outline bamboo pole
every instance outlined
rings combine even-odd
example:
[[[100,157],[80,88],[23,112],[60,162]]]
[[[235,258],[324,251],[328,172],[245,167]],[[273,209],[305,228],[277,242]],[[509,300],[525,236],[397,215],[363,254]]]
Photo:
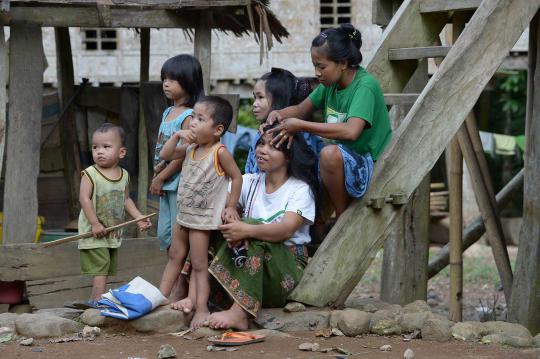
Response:
[[[138,157],[139,161],[138,172],[137,202],[139,210],[144,213],[147,212],[147,196],[149,185],[149,163],[147,130],[146,128],[144,112],[144,99],[142,93],[142,84],[149,81],[149,64],[150,42],[150,28],[140,28],[140,35],[141,52],[140,61],[140,71],[139,94],[139,115],[138,138]],[[140,234],[138,230],[139,237],[142,234]]]
[[[85,233],[63,238],[49,242],[43,243],[42,246],[43,248],[47,248],[55,246],[66,243],[72,242],[81,239],[93,237],[93,233],[91,231]],[[104,229],[107,233],[111,231],[116,230],[152,217],[156,215],[156,213],[152,213],[142,217],[128,221],[106,228]]]
[[[450,250],[450,292],[449,315],[450,320],[457,322],[462,320],[463,273],[462,246],[463,224],[463,157],[457,136],[454,137],[450,145],[449,186],[449,200],[450,222],[449,238]],[[465,26],[465,19],[462,14],[455,14],[453,21],[451,42],[455,43]]]
[[[512,272],[508,255],[505,245],[500,223],[500,219],[492,208],[490,198],[482,177],[480,166],[474,152],[472,144],[466,128],[463,125],[458,131],[458,138],[460,146],[472,179],[473,187],[481,213],[485,223],[488,236],[488,240],[491,246],[497,267],[504,289],[504,291],[507,302],[510,300],[513,278]]]
[[[462,258],[462,186],[463,164],[463,159],[458,140],[455,136],[450,145],[450,166],[449,189],[450,194],[449,198],[450,224],[450,298],[449,314],[450,320],[457,322],[462,320],[462,296],[463,286],[462,279],[463,275]]]
[[[516,191],[520,189],[523,183],[524,173],[523,168],[519,173],[514,176],[500,191],[496,196],[496,205],[499,210],[506,206]],[[463,242],[462,247],[463,251],[467,250],[470,246],[478,241],[485,232],[485,226],[482,218],[480,215],[470,223],[463,232]],[[428,278],[431,278],[435,276],[449,264],[450,245],[448,244],[441,248],[430,262],[428,266]]]

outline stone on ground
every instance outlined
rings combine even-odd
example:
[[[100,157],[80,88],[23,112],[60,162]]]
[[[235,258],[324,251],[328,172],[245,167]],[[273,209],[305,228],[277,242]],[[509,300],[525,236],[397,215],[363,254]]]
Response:
[[[403,354],[404,359],[414,359],[415,357],[415,355],[412,349],[409,348],[405,350],[404,355]]]
[[[417,300],[413,302],[408,304],[403,307],[402,312],[405,314],[414,313],[427,312],[431,312],[431,308],[426,302],[426,301],[421,300]]]
[[[15,321],[16,330],[20,334],[27,337],[41,338],[48,337],[57,337],[66,335],[66,334],[79,332],[83,328],[83,324],[71,320],[50,315],[36,314],[21,314]]]
[[[29,304],[17,304],[19,305],[15,305],[10,308],[9,312],[13,313],[18,314],[32,313],[33,309],[31,305]]]
[[[445,320],[434,318],[428,318],[421,329],[422,338],[428,340],[434,341],[443,342],[450,340],[452,336],[451,333],[451,329],[454,323],[446,319]]]
[[[316,330],[324,329],[328,327],[329,323],[330,312],[327,310],[317,310],[313,309],[302,312],[286,313],[280,308],[272,308],[268,309],[263,309],[258,312],[257,323],[264,326],[264,322],[268,321],[272,323],[280,323],[279,328],[270,328],[264,327],[267,329],[278,329],[285,332]]]
[[[372,298],[359,298],[354,296],[350,296],[345,303],[345,307],[350,308],[356,309],[367,312],[373,313],[379,310],[387,309],[391,305],[382,301],[378,299]]]
[[[486,334],[503,334],[509,337],[518,337],[532,340],[532,336],[527,328],[519,324],[500,321],[494,321],[492,322],[485,322],[484,325],[486,329]]]
[[[29,338],[22,340],[18,343],[22,346],[32,346],[34,341],[34,339],[32,338]]]
[[[337,328],[338,326],[338,322],[341,318],[342,316],[343,310],[334,310],[330,312],[329,319],[329,326],[332,328]]]
[[[283,310],[286,312],[301,312],[306,310],[306,308],[304,304],[297,302],[290,302],[286,304]]]
[[[51,308],[47,309],[40,309],[33,313],[36,314],[48,314],[67,319],[74,320],[80,316],[83,312],[83,310],[74,309],[70,308]]]
[[[385,345],[383,345],[378,349],[384,352],[388,352],[392,350],[392,346],[387,344]]]
[[[402,318],[401,312],[396,310],[397,308],[386,310],[380,310],[374,313],[373,314],[370,321],[370,331],[375,334],[382,335],[388,335],[401,334],[401,328],[399,324],[401,322]]]
[[[432,317],[432,312],[416,312],[414,313],[406,313],[402,315],[402,318],[399,324],[401,328],[402,332],[408,333],[413,332],[416,330],[421,330],[425,322],[428,318]]]
[[[4,314],[0,314],[0,327],[7,327],[13,329],[15,329],[15,321],[18,316],[18,314],[12,313],[2,313]]]
[[[10,305],[8,304],[0,304],[0,315],[1,313],[5,313],[9,312],[9,309]]]
[[[161,306],[150,313],[142,317],[129,322],[132,328],[140,332],[149,333],[164,333],[177,332],[188,328],[192,314],[186,314],[181,311],[175,310],[167,306]]]
[[[84,311],[79,318],[81,322],[89,326],[94,327],[106,328],[107,327],[119,327],[123,329],[129,326],[127,321],[113,318],[112,317],[102,316],[100,310],[91,308]]]
[[[158,359],[173,358],[175,358],[177,355],[175,350],[172,346],[168,344],[163,344],[165,345],[161,345],[161,346],[158,353]]]
[[[82,333],[82,337],[85,338],[93,338],[100,335],[101,329],[98,327],[94,327],[86,325],[83,329]]]
[[[359,335],[368,333],[370,328],[371,314],[366,312],[354,309],[347,309],[341,312],[337,321],[337,326],[341,332],[347,336],[353,337]]]
[[[458,340],[466,341],[473,340],[477,340],[481,338],[486,333],[486,329],[484,323],[473,321],[467,321],[465,322],[461,322],[457,323],[452,326],[451,331],[453,337]]]
[[[536,347],[540,347],[540,334],[536,335],[533,339],[533,345]]]
[[[521,348],[525,347],[529,347],[533,345],[532,339],[528,340],[525,338],[513,336],[509,336],[505,334],[502,334],[490,334],[482,337],[481,342],[485,344],[495,344],[508,345],[508,346]]]

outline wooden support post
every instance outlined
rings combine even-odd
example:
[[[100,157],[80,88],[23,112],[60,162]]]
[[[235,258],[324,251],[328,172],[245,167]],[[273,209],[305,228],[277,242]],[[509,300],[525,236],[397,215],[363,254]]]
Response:
[[[75,111],[70,107],[59,121],[59,128],[62,151],[64,175],[68,192],[68,212],[71,220],[77,218],[80,208],[78,199],[79,195],[80,175],[82,168],[80,157],[75,120]],[[58,87],[60,107],[64,110],[75,91],[73,65],[69,28],[64,27],[55,29],[57,68]]]
[[[0,177],[2,173],[4,153],[6,138],[6,114],[7,94],[6,88],[7,88],[9,69],[9,62],[8,53],[5,40],[4,33],[4,27],[0,25]]]
[[[497,267],[504,289],[506,300],[509,301],[511,296],[513,276],[507,251],[504,239],[504,233],[500,230],[502,227],[497,212],[493,209],[487,188],[484,183],[480,166],[474,152],[473,146],[465,126],[462,126],[458,131],[458,136],[460,147],[471,175],[473,186],[479,207],[481,213],[485,223],[488,236],[488,240],[491,246]]]
[[[144,114],[144,99],[141,88],[143,83],[148,82],[149,78],[150,39],[150,28],[140,28],[140,35],[141,52],[140,59],[140,76],[139,99],[139,115],[138,138],[138,156],[139,160],[138,173],[138,186],[137,191],[138,195],[137,200],[138,208],[143,214],[147,212],[147,197],[149,185],[149,166],[148,143],[147,132]]]
[[[41,27],[39,25],[20,23],[12,23],[10,33],[9,76],[10,80],[9,93],[9,121],[6,154],[6,170],[4,196],[3,244],[33,242],[36,230],[36,220],[38,213],[37,180],[39,172],[39,152],[40,146],[43,88],[42,83],[44,63]]]
[[[449,234],[450,256],[450,290],[449,319],[456,322],[463,320],[462,319],[463,271],[462,248],[463,222],[463,156],[459,146],[459,142],[456,135],[450,143],[449,186],[449,197],[450,227]],[[465,24],[465,20],[463,14],[455,13],[452,29],[452,45],[456,42],[464,28]]]
[[[205,94],[210,94],[211,64],[211,33],[213,19],[211,10],[205,10],[200,13],[199,24],[195,31],[194,42],[194,54],[201,64],[203,77],[204,89]]]
[[[394,223],[394,228],[385,243],[381,280],[381,286],[380,299],[386,302],[404,305],[419,299],[425,301],[427,293],[427,270],[429,243],[430,189],[430,175],[428,174],[415,191],[402,213]],[[428,75],[427,60],[419,60],[419,65],[413,76],[405,88],[403,92],[420,92],[429,80]],[[391,110],[393,126],[397,128],[412,106],[412,105],[394,106]]]
[[[540,196],[538,196],[538,185],[540,181],[540,72],[538,67],[540,33],[540,13],[537,13],[530,24],[529,43],[529,59],[527,105],[526,130],[525,168],[524,189],[523,220],[520,236],[518,253],[517,257],[513,293],[517,293],[511,299],[509,309],[509,320],[527,326],[534,336],[540,331],[540,244]]]
[[[500,190],[496,197],[496,205],[499,210],[508,204],[514,193],[520,189],[523,183],[524,171],[523,168],[519,173]],[[465,251],[473,244],[477,242],[485,232],[485,226],[481,216],[480,216],[471,221],[471,222],[463,232],[463,239],[462,250]],[[431,278],[436,275],[449,264],[449,243],[440,249],[429,263],[428,268],[428,277]]]
[[[450,320],[457,322],[462,320],[463,269],[462,254],[462,230],[463,226],[462,215],[462,188],[463,166],[463,157],[456,137],[455,136],[450,145],[450,157],[449,195],[450,227],[449,233],[450,255],[450,294],[449,317]]]

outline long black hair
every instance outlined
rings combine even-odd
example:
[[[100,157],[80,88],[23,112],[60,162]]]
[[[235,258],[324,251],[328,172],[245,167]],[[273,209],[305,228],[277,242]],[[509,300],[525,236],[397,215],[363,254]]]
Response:
[[[348,67],[353,68],[360,66],[362,59],[362,55],[360,51],[362,44],[362,37],[360,31],[355,28],[351,23],[345,23],[336,28],[326,29],[314,38],[312,42],[312,47],[319,48],[323,51],[327,58],[335,62],[347,61]]]
[[[317,171],[317,157],[306,142],[303,133],[295,133],[290,148],[287,147],[288,141],[284,141],[277,149],[282,152],[288,160],[287,171],[288,175],[304,182],[310,187],[314,197],[316,208],[316,214],[319,215],[320,191],[320,185],[316,175]],[[276,121],[275,123],[265,128],[265,133],[279,125]],[[274,139],[277,136],[279,132],[276,131],[271,134]],[[257,141],[257,146],[264,135]]]
[[[311,87],[308,79],[298,78],[289,71],[281,68],[272,68],[270,72],[264,74],[259,80],[261,81],[265,81],[265,91],[271,98],[271,111],[278,110],[291,106],[296,105],[303,101],[309,94],[311,91]]]
[[[163,65],[161,69],[161,78],[162,82],[166,78],[172,80],[176,80],[188,95],[189,97],[188,101],[184,105],[192,108],[200,97],[204,96],[204,92],[202,70],[200,63],[196,57],[188,54],[181,54],[168,59]]]

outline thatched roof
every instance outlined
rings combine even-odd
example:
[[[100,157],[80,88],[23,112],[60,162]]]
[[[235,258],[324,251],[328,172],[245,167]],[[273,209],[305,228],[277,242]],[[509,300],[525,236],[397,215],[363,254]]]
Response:
[[[77,26],[126,27],[183,28],[189,31],[197,27],[202,12],[212,11],[212,22],[210,26],[215,29],[238,36],[249,33],[254,33],[257,41],[264,33],[268,47],[272,46],[273,38],[280,42],[282,38],[289,35],[287,31],[269,8],[269,0],[77,0],[73,1],[63,0],[12,0],[8,2],[10,9],[0,19],[1,23],[8,24],[13,20],[18,20],[39,23],[43,26]]]

